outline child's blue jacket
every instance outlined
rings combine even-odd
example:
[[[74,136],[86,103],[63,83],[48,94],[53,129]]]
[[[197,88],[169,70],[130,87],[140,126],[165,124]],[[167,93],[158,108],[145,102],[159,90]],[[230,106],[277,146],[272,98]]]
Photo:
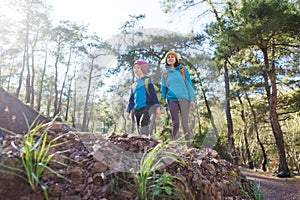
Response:
[[[161,80],[161,95],[164,100],[174,101],[178,101],[185,100],[194,101],[195,97],[193,85],[191,80],[190,75],[186,67],[184,67],[185,75],[185,82],[180,71],[180,67],[183,65],[181,64],[174,68],[166,67],[167,76],[165,81],[165,77],[164,73],[162,73]]]
[[[132,88],[131,93],[127,107],[126,112],[130,112],[132,110],[139,110],[144,107],[147,106],[149,106],[157,104],[159,105],[159,101],[156,95],[156,93],[153,84],[151,80],[148,76],[144,76],[144,77],[137,79],[133,87]],[[149,90],[150,96],[148,94],[145,87],[145,79],[148,78],[149,78],[148,86]]]

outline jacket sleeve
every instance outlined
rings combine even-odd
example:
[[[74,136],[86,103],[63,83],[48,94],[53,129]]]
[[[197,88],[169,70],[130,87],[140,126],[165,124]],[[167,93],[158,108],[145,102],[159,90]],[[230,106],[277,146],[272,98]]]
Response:
[[[131,112],[132,109],[133,111],[134,105],[134,97],[132,89],[131,92],[129,100],[127,107],[126,112],[129,112],[127,113]]]
[[[155,90],[154,87],[153,83],[151,82],[153,81],[149,81],[149,91],[153,99],[155,104],[160,104]]]
[[[189,100],[191,101],[195,101],[195,97],[193,84],[190,77],[190,74],[187,68],[185,66],[184,71],[185,69],[186,80],[186,84],[189,94]]]
[[[164,73],[162,73],[161,78],[161,89],[160,87],[161,96],[166,103],[167,95],[167,89],[166,82],[164,78]]]

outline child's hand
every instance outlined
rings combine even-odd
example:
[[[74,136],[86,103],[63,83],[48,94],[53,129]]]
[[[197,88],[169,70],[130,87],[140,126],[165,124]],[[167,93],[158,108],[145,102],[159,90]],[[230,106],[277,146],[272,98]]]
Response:
[[[127,120],[131,120],[131,113],[126,113],[126,118]]]
[[[162,107],[160,107],[160,110],[161,114],[165,114],[166,112],[164,108]]]
[[[159,107],[157,107],[156,112],[156,118],[160,118],[161,113],[162,115],[161,108]]]

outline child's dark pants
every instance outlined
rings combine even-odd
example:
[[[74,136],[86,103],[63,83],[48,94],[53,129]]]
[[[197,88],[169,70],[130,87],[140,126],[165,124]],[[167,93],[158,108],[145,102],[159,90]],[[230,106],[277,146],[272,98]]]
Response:
[[[149,112],[150,106],[146,106],[139,110],[136,110],[135,109],[134,114],[136,118],[137,127],[139,135],[140,134],[144,134],[148,135],[149,133],[149,127],[148,127],[150,120],[150,116]]]

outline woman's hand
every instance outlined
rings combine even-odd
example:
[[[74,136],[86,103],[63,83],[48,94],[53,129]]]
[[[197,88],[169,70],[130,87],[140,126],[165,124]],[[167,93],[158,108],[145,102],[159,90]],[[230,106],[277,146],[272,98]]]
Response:
[[[190,107],[191,109],[195,109],[196,107],[195,102],[193,101],[190,102]]]
[[[157,107],[156,112],[156,118],[159,119],[161,114],[163,114],[161,112],[161,108],[159,107]]]

